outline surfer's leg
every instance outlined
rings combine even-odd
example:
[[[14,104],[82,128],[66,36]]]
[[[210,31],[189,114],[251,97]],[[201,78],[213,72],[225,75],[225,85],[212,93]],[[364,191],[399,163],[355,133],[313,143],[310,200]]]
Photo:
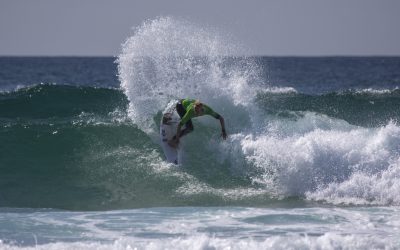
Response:
[[[191,119],[185,124],[185,128],[182,130],[181,131],[181,132],[179,136],[180,137],[181,137],[193,131],[194,129],[193,124],[191,120]]]
[[[185,128],[181,130],[179,137],[180,138],[185,135],[193,131],[194,129],[193,124],[191,120],[191,119],[186,123],[185,124]],[[178,113],[181,118],[186,114],[186,110],[182,104],[181,102],[178,102],[176,106],[177,113]]]
[[[186,114],[186,110],[182,104],[183,103],[179,102],[176,104],[176,110],[180,117],[181,118]]]

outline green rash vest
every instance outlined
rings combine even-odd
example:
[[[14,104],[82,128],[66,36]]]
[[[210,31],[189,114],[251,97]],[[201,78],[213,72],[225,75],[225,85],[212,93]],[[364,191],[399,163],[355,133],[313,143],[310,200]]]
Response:
[[[207,105],[203,104],[203,109],[204,111],[202,115],[196,115],[195,112],[194,104],[196,100],[192,99],[185,99],[181,101],[181,102],[186,111],[185,115],[181,118],[180,125],[183,125],[191,119],[198,116],[207,115],[213,116],[214,118],[219,119],[220,115],[214,111],[209,107]]]

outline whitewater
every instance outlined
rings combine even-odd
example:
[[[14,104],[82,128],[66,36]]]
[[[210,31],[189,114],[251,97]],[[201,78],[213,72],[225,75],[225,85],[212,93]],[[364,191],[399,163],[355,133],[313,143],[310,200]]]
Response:
[[[0,58],[0,141],[0,249],[313,249],[400,249],[400,153],[400,81],[400,58],[275,58],[247,56],[251,51],[229,34],[215,27],[209,27],[174,17],[159,17],[139,25],[122,45],[121,52],[116,58]],[[200,99],[225,118],[228,140],[221,140],[218,121],[209,116],[194,119],[194,131],[182,140],[182,163],[179,167],[164,161],[158,130],[162,111],[170,101],[183,98]]]

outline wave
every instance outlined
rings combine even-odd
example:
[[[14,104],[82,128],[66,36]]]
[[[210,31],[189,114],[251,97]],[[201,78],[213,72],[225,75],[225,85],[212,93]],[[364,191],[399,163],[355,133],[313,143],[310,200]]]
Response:
[[[0,93],[0,117],[5,118],[36,118],[59,117],[68,117],[78,115],[83,112],[104,115],[117,109],[122,110],[126,110],[127,102],[125,95],[118,89],[113,89],[89,87],[63,85],[45,84],[39,84],[21,88],[14,91]]]
[[[370,89],[346,90],[348,91],[335,92],[319,95],[309,95],[289,90],[280,92],[265,90],[259,93],[257,97],[257,103],[270,113],[285,115],[289,115],[288,112],[299,111],[306,111],[324,114],[331,117],[344,120],[352,124],[367,127],[371,127],[382,126],[391,121],[398,121],[400,118],[400,89],[372,91]]]
[[[45,207],[69,209],[106,209],[159,206],[195,205],[201,203],[211,205],[225,203],[228,197],[231,204],[249,203],[252,197],[260,196],[260,203],[265,202],[264,191],[254,189],[246,178],[239,176],[231,176],[225,167],[215,169],[211,171],[203,171],[201,162],[196,162],[193,169],[188,168],[182,171],[164,162],[160,147],[127,116],[127,100],[121,90],[57,85],[37,85],[1,95],[0,100],[2,108],[0,114],[0,138],[2,142],[0,150],[0,188],[0,203],[2,207]],[[155,113],[154,119],[160,119]]]
[[[396,124],[399,117],[400,93],[398,89],[383,92],[351,90],[320,95],[307,95],[290,88],[271,86],[263,82],[257,62],[251,58],[226,56],[238,52],[241,48],[216,31],[182,20],[167,17],[148,21],[138,28],[124,44],[117,61],[121,89],[115,89],[58,85],[37,85],[0,94],[0,173],[0,205],[12,207],[45,207],[75,209],[105,209],[162,206],[203,205],[233,205],[266,206],[286,199],[320,201],[336,204],[389,204],[400,205],[398,178],[400,143],[400,127]],[[225,118],[229,138],[224,142],[219,136],[218,122],[211,118],[201,117],[194,121],[195,131],[183,139],[183,165],[179,168],[165,163],[159,146],[158,129],[161,113],[168,101],[186,97],[200,99],[211,106]]]
[[[339,204],[400,204],[397,184],[399,176],[400,128],[393,121],[378,127],[358,126],[341,119],[312,111],[293,111],[288,105],[283,116],[282,105],[275,111],[270,104],[268,109],[262,106],[265,99],[259,100],[259,127],[252,125],[249,120],[230,126],[230,140],[222,142],[218,137],[216,123],[209,119],[195,122],[196,131],[184,140],[184,165],[179,169],[164,162],[162,151],[151,135],[144,132],[128,115],[127,99],[121,90],[49,85],[40,85],[1,95],[0,102],[3,107],[12,103],[22,103],[14,108],[13,112],[2,110],[0,121],[1,153],[0,204],[10,207],[46,207],[76,209],[106,209],[157,206],[198,205],[240,205],[263,206],[293,197]],[[344,97],[335,93],[318,97],[292,93],[288,94],[274,93],[268,96],[268,101],[282,97],[303,98],[303,102],[312,102],[306,98],[325,100]],[[231,116],[252,116],[247,109],[237,109],[241,112],[226,109],[224,114],[229,122]],[[22,108],[32,104],[35,112],[29,113]],[[158,122],[160,114],[153,114],[153,121]],[[395,98],[397,89],[387,97]],[[347,98],[352,99],[355,93],[349,93]]]
[[[119,76],[122,88],[129,99],[129,115],[134,123],[150,136],[155,133],[157,125],[153,118],[154,114],[159,113],[169,100],[185,97],[200,99],[214,107],[225,116],[229,127],[230,138],[226,143],[219,140],[210,132],[216,129],[216,125],[205,119],[199,119],[199,130],[184,139],[185,166],[198,165],[201,161],[203,166],[214,167],[223,166],[233,175],[244,176],[251,180],[253,187],[259,187],[267,192],[269,196],[305,196],[333,183],[343,183],[359,172],[371,177],[389,170],[392,162],[398,159],[398,151],[400,142],[396,122],[399,116],[400,98],[398,89],[389,91],[353,90],[316,96],[302,94],[290,88],[264,87],[264,91],[259,87],[267,85],[263,81],[256,61],[244,57],[235,62],[225,55],[237,54],[237,46],[214,31],[188,22],[168,17],[149,21],[138,28],[134,34],[124,44],[118,59]],[[205,189],[200,187],[193,188],[188,185],[188,192],[195,193]],[[378,197],[372,197],[373,202],[377,202]]]
[[[296,196],[305,197],[312,200],[325,201],[336,204],[377,204],[381,205],[394,204],[399,205],[398,186],[395,184],[399,181],[398,166],[400,143],[400,127],[391,123],[385,126],[377,128],[364,128],[355,126],[339,120],[308,113],[302,118],[290,122],[275,121],[265,134],[250,136],[239,135],[234,138],[247,162],[259,170],[252,180],[268,187],[273,186],[277,192],[285,197]]]

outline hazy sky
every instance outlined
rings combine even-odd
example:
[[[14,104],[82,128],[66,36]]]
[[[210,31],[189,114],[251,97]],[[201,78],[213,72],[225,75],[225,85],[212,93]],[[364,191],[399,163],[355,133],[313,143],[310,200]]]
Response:
[[[237,1],[233,0],[145,0],[141,1],[113,0],[0,0],[0,55],[118,55],[123,42],[133,33],[132,28],[139,25],[145,20],[167,15],[187,19],[200,24],[215,26],[230,33],[258,55],[400,55],[400,0],[266,0],[262,1],[250,0]]]

